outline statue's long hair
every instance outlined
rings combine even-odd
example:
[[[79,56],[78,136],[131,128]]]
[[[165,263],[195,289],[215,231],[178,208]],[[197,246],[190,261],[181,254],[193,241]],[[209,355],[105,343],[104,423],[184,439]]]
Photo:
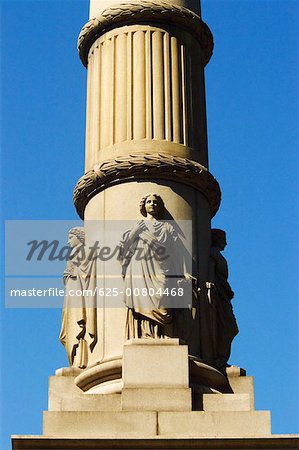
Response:
[[[165,210],[165,206],[162,197],[155,193],[148,193],[141,199],[139,207],[140,207],[140,212],[145,218],[147,215],[145,205],[146,201],[149,196],[153,196],[157,199],[158,203],[158,215],[160,219],[162,217]]]

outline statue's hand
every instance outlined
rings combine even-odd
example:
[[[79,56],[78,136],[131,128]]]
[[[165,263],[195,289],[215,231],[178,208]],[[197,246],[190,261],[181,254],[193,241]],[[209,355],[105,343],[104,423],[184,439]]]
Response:
[[[136,226],[132,229],[129,235],[129,239],[133,241],[137,238],[138,238],[141,233],[146,230],[146,226],[143,220],[142,220],[138,222],[137,222]]]
[[[196,278],[191,275],[190,275],[187,271],[184,275],[185,280],[190,282],[194,280],[196,281]]]

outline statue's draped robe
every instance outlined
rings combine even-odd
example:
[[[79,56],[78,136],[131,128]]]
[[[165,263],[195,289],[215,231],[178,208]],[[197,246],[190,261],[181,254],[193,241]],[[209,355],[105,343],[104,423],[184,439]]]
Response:
[[[231,350],[231,345],[232,341],[239,331],[231,303],[234,294],[228,282],[228,266],[226,260],[217,247],[211,247],[209,275],[211,283],[209,287],[209,293],[210,301],[214,311],[214,336],[215,356],[216,366],[219,368],[224,367],[227,363],[229,359]]]
[[[64,273],[65,293],[64,305],[62,315],[62,325],[59,339],[65,347],[67,353],[70,366],[74,367],[83,368],[87,367],[89,354],[93,351],[97,341],[97,313],[96,309],[97,305],[96,288],[97,279],[96,264],[96,258],[89,259],[87,258],[80,259],[80,254],[78,257],[68,261],[66,269]]]
[[[152,233],[147,229],[141,232],[135,240],[130,239],[130,231],[126,232],[121,243],[120,259],[122,264],[124,281],[124,300],[128,309],[126,331],[126,338],[150,337],[154,338],[173,335],[173,312],[171,308],[171,297],[163,294],[167,288],[169,293],[172,288],[178,289],[177,277],[182,277],[183,269],[182,262],[177,258],[176,245],[178,238],[177,234],[173,226],[167,222],[154,221]]]

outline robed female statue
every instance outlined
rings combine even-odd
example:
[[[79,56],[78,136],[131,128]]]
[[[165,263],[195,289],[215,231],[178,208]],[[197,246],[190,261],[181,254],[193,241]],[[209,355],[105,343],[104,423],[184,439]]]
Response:
[[[181,243],[177,232],[172,224],[162,220],[165,209],[164,203],[161,197],[153,192],[142,197],[140,204],[140,211],[144,218],[136,223],[134,227],[125,233],[120,245],[120,258],[122,266],[122,273],[124,280],[124,299],[127,309],[126,338],[160,338],[174,336],[176,332],[174,319],[175,311],[173,305],[180,306],[178,302],[184,294],[179,282],[185,278],[183,274],[185,270],[182,252],[179,252]],[[174,293],[173,297],[170,293]]]
[[[68,243],[71,249],[64,274],[65,293],[64,304],[62,315],[62,325],[59,339],[64,346],[66,350],[70,366],[82,369],[86,368],[88,364],[89,355],[93,350],[97,341],[97,319],[96,308],[97,304],[96,293],[96,258],[85,250],[85,232],[83,227],[75,227],[69,230]]]

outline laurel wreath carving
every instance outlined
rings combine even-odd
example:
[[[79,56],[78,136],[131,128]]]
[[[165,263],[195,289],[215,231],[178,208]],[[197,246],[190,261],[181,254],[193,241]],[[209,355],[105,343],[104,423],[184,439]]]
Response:
[[[83,219],[86,205],[95,195],[109,187],[126,182],[152,180],[160,179],[173,181],[187,185],[201,192],[207,199],[210,205],[212,218],[215,215],[219,207],[221,199],[221,193],[219,185],[217,181],[207,169],[197,162],[187,159],[159,153],[155,154],[146,154],[142,153],[123,156],[100,163],[86,173],[79,180],[75,187],[73,197],[74,203],[79,216]]]
[[[209,62],[213,51],[213,37],[209,28],[201,19],[198,15],[186,8],[175,5],[170,5],[164,2],[144,1],[134,2],[122,3],[116,6],[105,9],[100,16],[90,19],[81,31],[78,40],[78,50],[80,58],[85,67],[87,67],[89,49],[98,37],[113,27],[117,25],[137,24],[141,22],[154,20],[155,22],[173,24],[181,27],[194,35],[199,42],[203,51],[205,65]]]

